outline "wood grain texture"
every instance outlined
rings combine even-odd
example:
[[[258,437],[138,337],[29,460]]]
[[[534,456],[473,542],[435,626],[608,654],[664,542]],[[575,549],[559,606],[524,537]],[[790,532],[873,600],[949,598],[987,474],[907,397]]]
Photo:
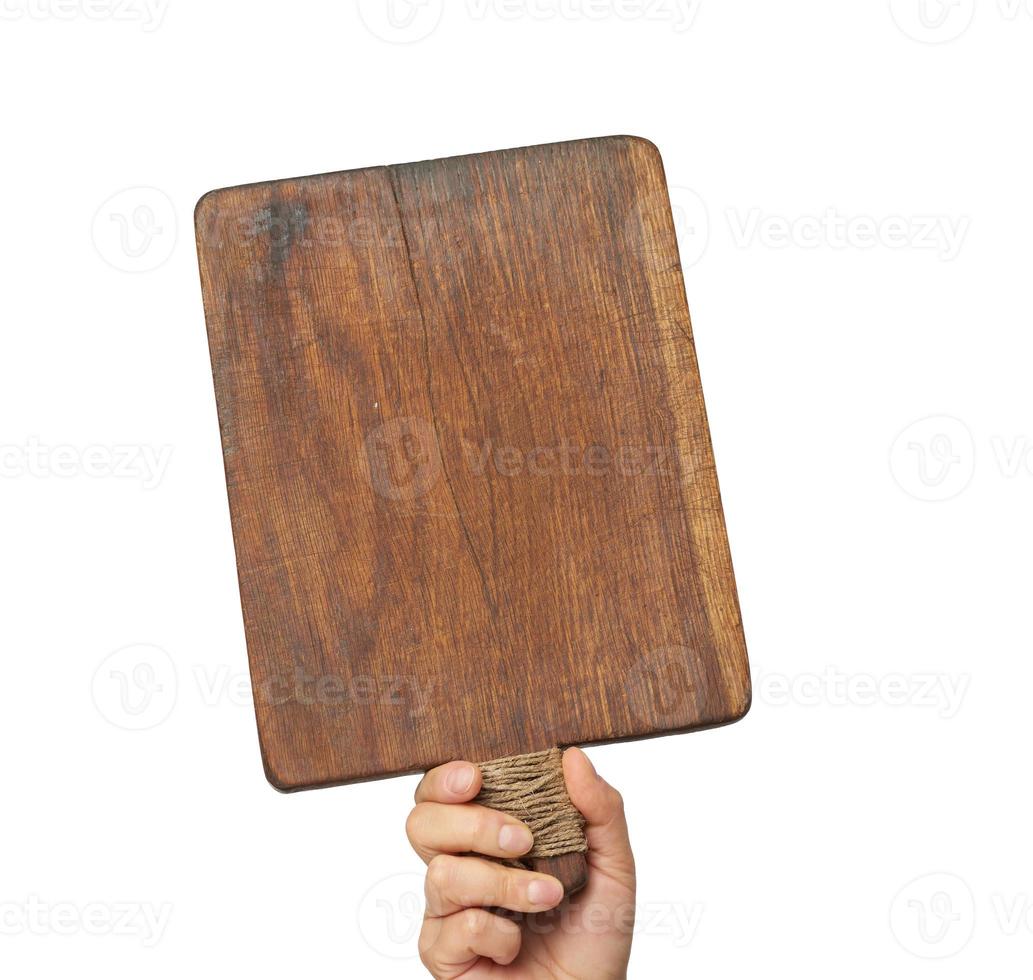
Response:
[[[227,188],[204,195],[195,212],[200,265],[257,717],[267,776],[280,789],[296,789],[417,771],[456,757],[479,761],[561,745],[613,741],[718,725],[741,718],[751,699],[747,659],[663,167],[655,146],[636,137],[609,137]]]

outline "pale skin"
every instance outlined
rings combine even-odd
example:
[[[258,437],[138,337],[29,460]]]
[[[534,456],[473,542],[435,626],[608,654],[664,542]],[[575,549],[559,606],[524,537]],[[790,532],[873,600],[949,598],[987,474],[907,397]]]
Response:
[[[426,864],[426,912],[419,942],[420,957],[431,974],[440,980],[499,978],[522,980],[589,978],[604,980],[626,977],[634,921],[635,869],[621,795],[597,774],[587,756],[575,747],[564,752],[563,766],[568,795],[586,820],[588,883],[583,890],[565,900],[560,882],[551,876],[510,868],[468,853],[516,859],[532,848],[531,831],[518,819],[470,802],[480,790],[480,770],[466,761],[451,762],[428,772],[420,782],[406,828],[411,845]],[[508,909],[513,918],[494,913],[491,908]]]

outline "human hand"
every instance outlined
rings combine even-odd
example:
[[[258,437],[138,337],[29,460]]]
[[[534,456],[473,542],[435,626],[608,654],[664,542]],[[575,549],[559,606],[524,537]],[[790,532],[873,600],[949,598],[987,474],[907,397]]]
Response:
[[[505,866],[468,853],[515,859],[531,850],[531,831],[518,819],[471,802],[481,788],[480,768],[468,762],[451,762],[428,772],[418,786],[406,829],[411,844],[428,866],[425,886],[427,906],[419,943],[421,960],[437,979],[504,977],[514,980],[563,977],[602,980],[625,977],[630,952],[635,906],[635,871],[621,795],[597,774],[589,759],[580,749],[570,748],[563,755],[563,770],[569,798],[586,820],[588,879],[586,887],[564,903],[561,883],[554,877]],[[505,909],[514,915],[498,915],[489,908]]]

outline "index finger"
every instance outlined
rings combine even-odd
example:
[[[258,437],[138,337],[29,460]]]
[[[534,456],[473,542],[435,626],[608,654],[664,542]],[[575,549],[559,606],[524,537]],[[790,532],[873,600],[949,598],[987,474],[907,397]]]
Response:
[[[417,786],[414,796],[416,803],[427,802],[452,803],[467,802],[473,799],[481,789],[481,773],[479,767],[471,763],[463,761],[453,761],[428,771]]]

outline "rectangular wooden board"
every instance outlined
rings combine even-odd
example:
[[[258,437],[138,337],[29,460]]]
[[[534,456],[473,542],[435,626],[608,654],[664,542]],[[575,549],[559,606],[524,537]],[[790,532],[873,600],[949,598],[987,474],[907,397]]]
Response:
[[[606,137],[213,190],[201,199],[194,217],[260,741],[267,776],[278,789],[297,789],[418,771],[452,758],[487,759],[560,745],[614,741],[719,725],[742,717],[751,700],[747,658],[662,160],[652,143],[634,137]]]

